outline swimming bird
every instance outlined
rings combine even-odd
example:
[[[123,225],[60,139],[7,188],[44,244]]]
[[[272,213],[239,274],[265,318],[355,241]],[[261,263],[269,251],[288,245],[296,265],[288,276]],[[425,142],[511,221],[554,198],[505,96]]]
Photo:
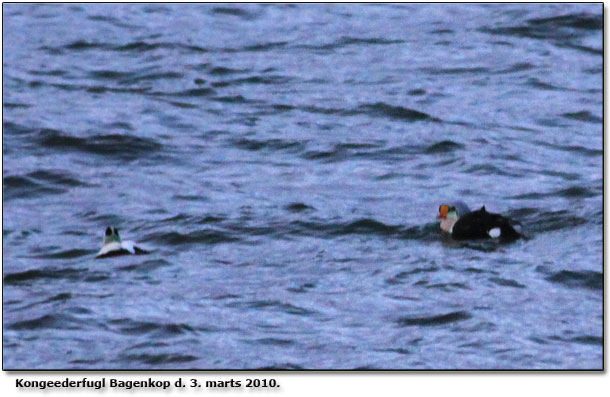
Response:
[[[484,206],[476,211],[468,212],[465,214],[460,214],[455,206],[441,205],[439,208],[439,214],[437,218],[441,220],[440,227],[443,231],[448,233],[455,239],[461,240],[470,239],[481,239],[485,238],[500,239],[506,241],[510,241],[520,238],[521,234],[515,230],[511,224],[509,219],[498,214],[487,212]]]
[[[117,228],[111,227],[107,227],[105,233],[102,247],[95,258],[103,258],[122,255],[137,254],[135,255],[148,253],[148,252],[136,246],[133,241],[122,241]]]

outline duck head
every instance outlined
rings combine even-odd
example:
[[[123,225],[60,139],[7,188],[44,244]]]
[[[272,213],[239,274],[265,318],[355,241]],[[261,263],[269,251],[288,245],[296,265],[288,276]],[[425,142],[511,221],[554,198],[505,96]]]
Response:
[[[121,240],[118,229],[113,227],[107,227],[105,233],[103,245],[106,245],[114,242],[117,243],[121,243]]]
[[[459,218],[456,208],[454,206],[444,205],[439,206],[439,214],[436,219],[440,219],[440,226],[442,230],[448,233],[451,233],[454,225]]]

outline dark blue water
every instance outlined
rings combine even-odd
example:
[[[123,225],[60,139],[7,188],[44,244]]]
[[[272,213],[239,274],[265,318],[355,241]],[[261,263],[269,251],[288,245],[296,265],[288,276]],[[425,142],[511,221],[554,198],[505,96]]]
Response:
[[[3,347],[4,369],[261,368],[319,369],[360,368],[395,369],[600,369],[602,365],[602,246],[603,230],[602,61],[602,5],[572,4],[356,4],[226,4],[75,4],[53,5],[4,4],[3,9]],[[440,234],[436,218],[439,205],[455,199],[511,217],[528,237],[513,243],[456,242]],[[135,240],[151,253],[95,260],[106,226],[118,226],[124,239]]]

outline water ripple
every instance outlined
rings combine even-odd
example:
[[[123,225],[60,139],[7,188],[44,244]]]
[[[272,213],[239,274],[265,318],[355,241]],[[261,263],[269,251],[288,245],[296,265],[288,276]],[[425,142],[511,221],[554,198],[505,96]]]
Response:
[[[583,13],[571,14],[547,18],[537,18],[527,20],[525,25],[508,27],[482,28],[482,32],[500,35],[505,35],[538,39],[562,40],[571,39],[584,35],[591,31],[601,30],[603,27],[603,20],[601,15],[595,15]]]
[[[398,320],[399,325],[404,326],[436,326],[448,324],[466,320],[470,319],[472,317],[469,312],[463,311],[459,311],[441,315],[425,317],[404,317]]]
[[[546,280],[573,288],[582,288],[594,290],[603,290],[603,273],[592,271],[575,271],[563,270],[546,277]]]
[[[32,270],[28,270],[23,272],[11,273],[5,274],[3,280],[5,284],[11,285],[15,285],[27,283],[34,281],[49,279],[60,279],[75,280],[80,278],[86,271],[86,269],[73,269],[70,268],[66,269],[54,269]]]
[[[440,122],[441,120],[426,113],[403,107],[390,105],[383,102],[376,102],[378,103],[360,105],[357,110],[361,113],[377,117],[387,117],[392,119],[396,119],[409,122],[422,121],[429,121]]]
[[[169,324],[161,323],[138,321],[126,318],[111,320],[108,323],[110,327],[115,329],[118,332],[125,335],[131,335],[152,334],[156,337],[160,337],[164,338],[196,332],[193,328],[186,324],[173,323]]]
[[[109,156],[119,158],[125,160],[133,160],[144,155],[161,151],[162,145],[151,138],[145,138],[132,135],[123,135],[115,134],[97,135],[87,138],[82,138],[68,135],[60,131],[49,129],[41,129],[38,134],[39,144],[44,147],[56,150],[67,151],[77,151],[94,154]]]

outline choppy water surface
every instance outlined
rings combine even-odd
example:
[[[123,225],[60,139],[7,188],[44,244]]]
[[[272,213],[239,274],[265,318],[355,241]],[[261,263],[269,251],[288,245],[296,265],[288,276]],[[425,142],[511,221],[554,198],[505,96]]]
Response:
[[[378,369],[543,368],[602,368],[602,26],[602,5],[539,4],[443,5],[119,4],[3,5],[3,315],[4,368],[200,368]],[[440,234],[435,218],[439,204],[455,198],[508,216],[520,224],[528,238],[514,243],[454,242]],[[94,260],[106,226],[117,226],[125,239],[135,240],[152,251],[149,255]]]

